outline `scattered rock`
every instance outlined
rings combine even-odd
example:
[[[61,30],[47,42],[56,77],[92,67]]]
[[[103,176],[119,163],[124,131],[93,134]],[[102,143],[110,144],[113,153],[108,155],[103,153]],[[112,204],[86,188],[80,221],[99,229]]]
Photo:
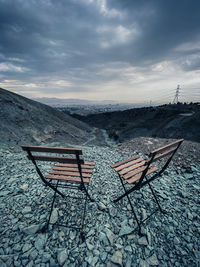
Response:
[[[169,165],[168,172],[169,178],[165,174],[153,184],[157,192],[163,194],[160,200],[169,214],[165,217],[159,212],[143,225],[142,230],[147,236],[140,238],[135,228],[135,220],[127,207],[127,198],[113,205],[112,200],[122,193],[122,189],[115,172],[109,167],[111,157],[113,162],[124,159],[126,155],[119,154],[112,148],[84,147],[85,159],[97,162],[95,168],[88,191],[97,201],[86,206],[86,216],[84,228],[86,235],[86,241],[82,242],[77,230],[52,225],[44,234],[39,233],[43,225],[36,222],[47,221],[47,216],[49,205],[52,199],[52,192],[43,186],[37,176],[34,169],[22,153],[3,153],[0,146],[0,164],[6,165],[6,169],[0,167],[0,174],[2,181],[0,188],[0,192],[4,192],[0,202],[1,221],[0,226],[1,237],[0,248],[0,266],[66,266],[79,266],[81,261],[84,267],[91,266],[123,266],[127,267],[136,266],[170,265],[177,266],[196,266],[198,256],[198,239],[197,232],[200,227],[198,216],[198,210],[200,183],[199,176],[200,164],[196,164],[189,174],[193,175],[193,179],[186,179],[182,167],[177,174],[173,166],[173,162]],[[61,217],[63,223],[67,223],[68,218],[70,225],[72,215],[77,227],[81,225],[81,216],[75,211],[68,213],[70,206],[78,206],[82,207],[80,201],[75,199],[66,199],[67,201],[58,196],[56,202],[53,218],[54,222],[58,222]],[[150,190],[144,189],[142,198],[140,193],[135,194],[134,202],[143,219],[154,207]],[[49,166],[40,167],[44,173],[53,167],[51,162]],[[21,188],[24,193],[17,194],[15,188]],[[12,174],[12,184],[8,178]],[[25,166],[27,175],[23,176]],[[96,204],[100,203],[100,210]],[[173,188],[176,183],[177,189]],[[191,157],[187,160],[191,162]]]
[[[62,249],[64,250],[59,251],[57,256],[58,262],[60,265],[61,266],[64,264],[68,257],[68,253],[66,249]]]
[[[34,266],[34,263],[32,259],[26,266],[26,267],[30,267]]]
[[[110,243],[110,245],[113,245],[114,240],[115,236],[113,232],[109,229],[108,228],[104,228],[106,229],[104,230],[108,239]]]
[[[116,251],[111,258],[111,260],[112,262],[121,266],[122,266],[122,255],[121,251]]]
[[[122,228],[120,230],[119,236],[128,235],[132,233],[135,229],[128,226],[122,226]]]
[[[28,243],[24,244],[24,245],[22,249],[22,251],[23,253],[31,249],[32,247],[33,246],[29,243]]]
[[[26,206],[22,211],[23,214],[26,214],[31,212],[31,207],[30,206]]]
[[[144,260],[140,260],[139,267],[149,267],[149,264]]]
[[[94,246],[87,241],[86,242],[87,248],[92,251],[94,248]]]
[[[57,222],[58,218],[58,212],[57,208],[54,208],[51,215],[50,222],[51,224],[55,224]]]
[[[33,224],[35,225],[31,225],[22,229],[22,232],[26,234],[31,235],[37,233],[40,229],[41,225],[39,224]]]
[[[193,179],[193,174],[189,173],[185,173],[184,175],[186,179]]]
[[[0,191],[0,197],[3,197],[11,193],[10,191],[6,190],[4,191]]]
[[[44,234],[39,234],[36,239],[34,244],[36,249],[39,251],[41,251],[43,248],[46,242],[46,235]]]
[[[99,201],[98,206],[99,210],[104,211],[108,210],[107,209],[107,208],[104,203],[100,202]]]
[[[147,258],[146,261],[149,265],[156,266],[160,265],[159,264],[156,254],[154,253],[151,257]]]
[[[139,245],[143,245],[147,246],[148,244],[148,242],[145,236],[142,236],[142,237],[138,239],[138,243]]]

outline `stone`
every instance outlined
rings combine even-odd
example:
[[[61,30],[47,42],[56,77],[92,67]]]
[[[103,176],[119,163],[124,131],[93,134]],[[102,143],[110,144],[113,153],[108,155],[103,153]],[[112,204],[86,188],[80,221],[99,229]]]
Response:
[[[95,232],[94,229],[92,229],[87,233],[87,237],[92,236],[96,233]]]
[[[127,235],[131,234],[134,230],[135,229],[128,226],[124,226],[120,229],[119,236]]]
[[[184,173],[184,177],[187,179],[193,179],[194,175],[193,177],[193,174],[189,173]]]
[[[13,250],[18,251],[20,251],[22,246],[21,244],[17,243],[13,248]],[[0,250],[0,254],[3,254],[1,252]]]
[[[31,212],[31,210],[32,210],[30,206],[26,206],[22,211],[22,214],[26,214]]]
[[[61,231],[58,233],[59,239],[62,243],[64,241],[64,237],[65,235],[63,231]]]
[[[26,245],[25,243],[22,249],[23,254],[24,253],[32,248],[32,245],[30,243],[26,243]]]
[[[141,259],[139,265],[139,267],[149,267],[149,265],[145,260]]]
[[[40,229],[40,224],[34,224],[32,225],[31,225],[22,229],[22,232],[26,234],[31,235],[37,233]]]
[[[89,254],[88,257],[87,256],[85,260],[89,263],[89,265],[90,267],[93,259],[93,258],[92,254]]]
[[[104,245],[107,245],[108,243],[107,237],[106,237],[105,233],[101,232],[100,232],[99,236],[99,240],[102,242],[103,242]]]
[[[14,218],[13,220],[12,218],[12,225],[14,225],[20,220],[18,218]]]
[[[51,258],[51,254],[49,253],[43,253],[42,261],[43,263],[47,263],[50,259]]]
[[[138,239],[138,243],[139,245],[143,245],[147,246],[148,244],[148,242],[145,236],[142,236],[142,237]]]
[[[34,266],[34,263],[32,259],[26,266],[26,267],[30,267]]]
[[[31,257],[29,258],[35,260],[37,258],[38,254],[37,250],[35,249],[30,253],[29,257]]]
[[[176,237],[174,239],[174,243],[175,245],[179,245],[180,244],[180,240]]]
[[[110,229],[106,228],[104,229],[106,230],[104,230],[109,241],[112,246],[113,244],[115,235],[114,234]]]
[[[96,265],[98,261],[98,257],[96,256],[94,257],[93,258],[91,264],[91,266],[95,266]]]
[[[128,252],[130,252],[131,254],[132,250],[132,247],[129,245],[125,247],[125,251]]]
[[[0,191],[0,197],[3,197],[11,193],[10,191],[6,190],[4,191]]]
[[[117,214],[117,209],[116,209],[112,207],[110,207],[109,210],[109,214],[111,217],[115,217]]]
[[[44,234],[39,234],[36,239],[34,244],[36,249],[39,251],[41,251],[43,248],[46,242],[46,235]]]
[[[75,239],[76,235],[75,231],[70,231],[70,239],[73,240]]]
[[[93,255],[98,256],[99,256],[100,253],[99,250],[95,249],[93,251]]]
[[[57,208],[54,208],[51,215],[50,222],[51,224],[55,224],[57,222],[58,218],[58,212]]]
[[[130,256],[128,256],[127,260],[126,258],[126,263],[125,267],[132,267],[132,260]]]
[[[98,204],[98,209],[102,211],[106,211],[107,209],[107,208],[104,203],[100,202]]]
[[[7,267],[7,266],[4,262],[4,260],[3,262],[0,258],[0,266],[3,267]]]
[[[61,267],[63,264],[64,264],[68,257],[68,253],[66,249],[62,249],[64,250],[59,251],[57,257],[58,262]]]
[[[116,251],[111,258],[111,260],[112,262],[121,266],[122,266],[122,255],[121,251]]]
[[[137,242],[137,239],[136,235],[132,234],[130,235],[128,235],[128,240],[133,240],[133,242]]]
[[[100,254],[101,259],[104,263],[107,257],[108,253],[104,251],[104,252]]]
[[[25,183],[21,185],[20,188],[21,189],[25,191],[28,189],[28,184],[25,184]]]
[[[147,258],[146,261],[149,265],[156,266],[160,265],[159,264],[156,254],[154,253],[151,257]]]
[[[88,239],[86,242],[86,245],[89,250],[93,250],[94,248],[94,246],[88,242]]]
[[[54,258],[51,257],[50,260],[50,264],[49,262],[50,267],[56,267],[57,265],[54,259]]]

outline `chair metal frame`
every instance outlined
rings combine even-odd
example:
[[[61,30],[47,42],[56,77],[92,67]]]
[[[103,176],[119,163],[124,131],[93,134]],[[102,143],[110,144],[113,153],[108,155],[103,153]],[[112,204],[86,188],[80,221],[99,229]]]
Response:
[[[94,202],[94,201],[88,193],[88,189],[89,183],[85,184],[82,171],[82,164],[84,164],[84,160],[79,157],[83,154],[81,149],[67,148],[52,147],[30,146],[22,146],[22,149],[27,152],[27,156],[29,160],[31,160],[38,174],[45,186],[50,187],[54,192],[49,215],[46,225],[43,227],[42,232],[47,231],[49,224],[53,224],[50,222],[56,198],[56,194],[60,195],[63,198],[71,198],[80,200],[84,200],[84,208],[82,214],[81,226],[76,226],[65,224],[55,223],[55,225],[76,229],[80,231],[80,235],[83,242],[85,238],[83,231],[84,224],[86,212],[86,204],[87,200]],[[55,179],[56,183],[49,181],[54,179],[48,179],[42,173],[39,167],[38,168],[37,160],[42,161],[50,161],[57,162],[65,164],[66,163],[74,164],[74,167],[77,167],[80,177],[80,181],[78,182],[71,180],[67,181],[60,179]],[[56,157],[32,155],[32,151],[37,152],[67,154],[75,154],[75,158],[60,157],[54,156]],[[85,194],[85,197],[72,196],[63,194],[58,188],[60,187],[61,189],[65,188],[79,190]]]
[[[141,227],[142,223],[152,216],[157,210],[159,210],[164,214],[166,214],[166,211],[162,209],[157,197],[150,183],[157,178],[162,175],[170,163],[173,157],[180,146],[184,139],[181,139],[162,147],[155,150],[150,153],[149,158],[144,164],[145,168],[141,173],[141,175],[139,179],[134,182],[134,186],[131,188],[127,190],[122,175],[117,171],[119,177],[123,188],[124,188],[125,193],[120,196],[113,201],[115,203],[119,201],[125,197],[127,197],[129,203],[131,208],[131,210],[136,220],[139,230],[139,235],[142,235],[141,231]],[[138,191],[142,189],[145,185],[148,185],[155,201],[158,207],[158,208],[151,213],[151,214],[141,221],[140,222],[133,207],[129,194],[135,191]],[[170,155],[166,162],[165,163],[153,176],[149,178],[147,178],[148,172],[153,162],[154,162],[168,155]],[[115,169],[116,164],[120,164],[120,162],[118,162],[110,166]],[[140,157],[136,156],[131,159],[135,158],[136,159]]]

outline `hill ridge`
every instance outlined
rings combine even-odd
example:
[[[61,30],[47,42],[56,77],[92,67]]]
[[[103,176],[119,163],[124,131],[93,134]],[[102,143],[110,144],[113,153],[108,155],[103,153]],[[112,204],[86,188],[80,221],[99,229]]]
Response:
[[[0,87],[0,103],[1,107],[0,112],[0,138],[2,143],[19,144],[30,142],[33,144],[47,143],[53,141],[66,142],[79,144],[88,140],[90,132],[92,131],[92,127],[64,113],[44,104],[40,103],[4,89]]]

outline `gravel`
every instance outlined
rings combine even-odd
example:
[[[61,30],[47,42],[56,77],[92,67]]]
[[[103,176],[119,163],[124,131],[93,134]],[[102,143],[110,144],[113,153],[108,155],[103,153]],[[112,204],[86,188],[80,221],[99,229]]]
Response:
[[[0,174],[1,178],[0,191],[0,266],[109,266],[200,266],[200,243],[199,239],[200,225],[199,215],[200,164],[198,160],[193,161],[188,154],[187,161],[171,164],[162,177],[156,180],[152,184],[163,208],[167,211],[166,216],[158,212],[145,222],[142,227],[143,237],[139,236],[136,223],[126,199],[114,204],[113,200],[122,193],[123,189],[116,173],[109,167],[113,163],[132,155],[130,150],[126,146],[126,154],[121,146],[109,147],[83,146],[84,159],[97,162],[95,168],[89,189],[91,195],[95,202],[87,204],[87,209],[85,225],[86,241],[82,242],[78,232],[74,229],[66,228],[53,225],[44,234],[40,231],[48,218],[53,192],[42,184],[32,164],[26,157],[25,153],[6,148],[0,149]],[[56,200],[53,221],[64,223],[68,218],[72,223],[80,224],[80,219],[77,207],[81,208],[82,203],[75,200],[64,201],[58,196]],[[155,204],[147,187],[131,196],[138,215],[142,219],[149,215],[150,211],[155,208]],[[42,171],[47,172],[53,164],[42,164]],[[192,163],[187,169],[188,162]],[[177,156],[183,158],[183,155]]]

